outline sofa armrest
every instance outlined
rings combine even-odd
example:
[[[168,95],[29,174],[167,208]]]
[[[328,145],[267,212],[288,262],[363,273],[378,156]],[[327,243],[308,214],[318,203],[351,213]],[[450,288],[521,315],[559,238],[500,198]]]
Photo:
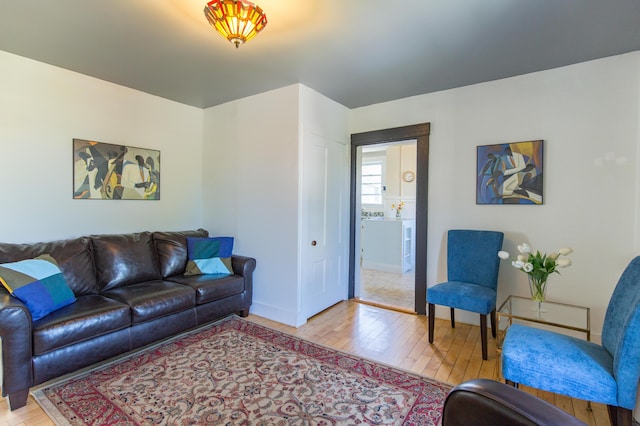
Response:
[[[442,426],[466,426],[499,425],[503,424],[529,426],[542,426],[561,425],[570,426],[587,425],[559,408],[537,397],[500,382],[486,379],[476,379],[458,385],[450,392],[445,401],[442,422]]]
[[[237,255],[232,255],[231,260],[234,274],[244,276],[244,282],[247,305],[245,309],[241,310],[240,315],[244,317],[249,314],[249,306],[251,305],[253,289],[253,273],[256,267],[256,261],[254,258]]]
[[[254,271],[256,267],[256,261],[254,258],[237,255],[232,255],[231,260],[234,274],[243,276],[251,278]]]
[[[33,384],[32,355],[32,317],[26,306],[17,299],[10,296],[4,289],[0,289],[0,329],[2,364],[2,396],[9,396],[11,408],[14,409],[25,404],[29,389]]]

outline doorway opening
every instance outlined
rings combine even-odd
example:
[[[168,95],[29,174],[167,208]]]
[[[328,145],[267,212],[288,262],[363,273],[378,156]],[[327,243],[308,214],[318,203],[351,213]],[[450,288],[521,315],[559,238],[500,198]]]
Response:
[[[413,309],[406,310],[422,315],[426,315],[426,273],[428,174],[428,151],[430,123],[414,125],[355,134],[351,135],[350,233],[349,268],[349,299],[361,296],[363,274],[369,273],[368,268],[361,268],[365,263],[366,256],[361,255],[375,232],[396,232],[399,237],[393,237],[393,244],[397,245],[402,259],[398,265],[386,263],[382,268],[374,257],[368,265],[378,266],[378,269],[391,268],[391,273],[397,272],[394,268],[407,273],[409,268],[413,271],[408,277],[413,280]],[[387,197],[377,197],[376,191],[383,192],[387,189],[377,175],[384,174],[384,165],[376,168],[375,154],[368,155],[372,168],[368,170],[367,185],[363,188],[362,162],[363,150],[371,152],[391,146],[401,146],[415,143],[415,170],[405,170],[401,167],[396,167],[390,172],[394,173],[399,186],[394,188],[396,192]],[[403,202],[400,181],[412,184],[406,188],[413,188],[411,194],[411,206],[404,204],[405,210],[385,228],[379,219],[383,214],[395,216],[398,204]],[[373,248],[369,247],[369,253],[390,242],[373,242]],[[400,245],[408,237],[413,246],[404,247]],[[370,230],[363,231],[363,216],[374,220],[366,219],[365,229],[369,224]],[[374,301],[370,304],[386,307],[387,303]],[[410,266],[405,265],[403,260],[408,260]],[[382,270],[380,274],[388,273]]]
[[[383,306],[403,312],[414,312],[415,296],[415,234],[416,184],[415,180],[417,145],[416,140],[410,140],[363,146],[357,148],[357,198],[360,202],[360,241],[359,266],[355,276],[355,297],[357,301],[378,306]]]

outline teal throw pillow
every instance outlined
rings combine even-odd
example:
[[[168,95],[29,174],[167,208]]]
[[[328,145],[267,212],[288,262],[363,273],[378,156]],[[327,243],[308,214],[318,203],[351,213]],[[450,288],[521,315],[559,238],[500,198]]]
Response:
[[[187,241],[187,251],[188,259],[184,275],[223,274],[232,274],[231,258],[233,247],[233,237],[192,238],[188,236]]]
[[[49,255],[42,255],[33,259],[29,259],[11,263],[0,264],[0,281],[10,294],[23,302],[31,313],[34,322],[54,311],[72,303],[76,300],[74,293],[67,284],[55,260]]]

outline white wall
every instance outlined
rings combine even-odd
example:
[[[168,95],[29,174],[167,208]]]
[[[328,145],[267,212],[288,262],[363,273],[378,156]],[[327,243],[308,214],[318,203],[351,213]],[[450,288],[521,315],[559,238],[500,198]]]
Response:
[[[385,194],[385,205],[384,209],[385,215],[391,217],[395,216],[395,210],[391,208],[391,205],[396,205],[403,201],[404,206],[401,212],[401,216],[406,219],[415,219],[416,205],[416,181],[409,182],[405,182],[402,177],[404,172],[409,171],[416,172],[417,156],[417,143],[413,142],[409,144],[403,144],[391,146],[387,149],[387,167],[386,180],[387,190]]]
[[[416,184],[415,180],[411,182],[404,182],[403,175],[406,171],[416,172],[417,158],[417,144],[415,141],[407,143],[401,143],[395,144],[385,147],[381,150],[375,150],[371,152],[362,152],[362,162],[366,161],[379,161],[383,162],[384,172],[384,180],[383,184],[386,188],[383,194],[383,205],[376,205],[366,204],[363,206],[366,211],[380,213],[387,217],[395,217],[396,211],[390,207],[403,202],[404,206],[401,212],[401,216],[406,219],[415,219],[416,189]],[[358,173],[362,173],[359,168]]]
[[[200,199],[202,185],[200,155],[202,148],[202,110],[184,105],[83,75],[0,51],[0,192],[3,201],[0,216],[0,240],[6,242],[34,242],[97,233],[116,233],[149,230],[189,229],[200,226],[202,209]],[[161,150],[161,201],[122,200],[74,200],[72,178],[72,138]]]
[[[204,110],[204,142],[202,159],[204,172],[203,219],[204,227],[214,234],[235,236],[235,253],[257,258],[257,267],[254,274],[253,313],[289,324],[296,323],[298,296],[297,292],[298,282],[298,108],[299,86],[290,86],[231,102]]]
[[[312,90],[300,85],[294,85],[231,102],[205,110],[203,158],[204,181],[203,224],[213,233],[235,236],[235,253],[255,257],[257,261],[254,282],[252,313],[292,325],[301,325],[307,318],[300,318],[301,289],[300,254],[300,223],[299,219],[301,174],[299,168],[303,124],[309,130],[330,138],[347,141],[347,109]]]
[[[568,245],[575,247],[574,265],[551,279],[548,295],[551,299],[591,306],[594,334],[599,334],[606,304],[621,270],[640,249],[640,51],[538,73],[379,104],[348,111],[337,104],[320,100],[322,96],[298,84],[225,104],[205,111],[0,51],[0,157],[2,161],[0,235],[1,241],[30,242],[95,233],[204,227],[215,233],[236,236],[236,252],[258,258],[253,311],[287,323],[296,323],[298,234],[300,123],[318,128],[332,137],[339,134],[348,114],[350,133],[424,122],[431,122],[428,259],[427,283],[432,286],[446,277],[445,231],[458,226],[505,230],[505,249],[513,251],[522,240],[547,252]],[[93,201],[72,199],[72,138],[78,138],[161,150],[162,197],[160,201]],[[479,145],[533,139],[545,139],[545,204],[541,206],[479,206],[475,204],[475,147]],[[499,301],[509,293],[527,295],[525,276],[505,263],[501,272]]]
[[[451,228],[471,228],[501,230],[505,232],[505,249],[514,253],[516,244],[527,242],[535,249],[552,252],[565,245],[574,247],[573,266],[550,278],[547,296],[553,300],[592,307],[592,327],[597,340],[610,295],[624,267],[640,250],[638,245],[639,151],[640,51],[623,55],[527,75],[359,108],[350,112],[350,132],[354,133],[424,122],[431,122],[430,142],[427,283],[431,286],[446,279],[446,231]],[[544,206],[475,205],[476,145],[544,139]],[[498,303],[509,294],[528,295],[526,276],[504,262],[500,273]],[[456,317],[475,324],[478,316],[461,314]],[[440,309],[437,315],[447,317],[448,310]]]
[[[637,120],[637,139],[636,150],[637,154],[636,159],[636,199],[635,212],[640,212],[640,106],[637,112],[638,113]],[[640,215],[636,214],[635,229],[635,235],[634,248],[636,253],[640,253]],[[636,88],[637,90],[637,95],[640,105],[640,83],[638,83]],[[636,52],[636,55],[640,55],[640,52]],[[640,70],[638,73],[640,74]]]

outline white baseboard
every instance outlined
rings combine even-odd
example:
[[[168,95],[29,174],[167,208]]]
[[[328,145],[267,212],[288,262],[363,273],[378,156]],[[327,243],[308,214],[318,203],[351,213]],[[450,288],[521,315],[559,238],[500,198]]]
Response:
[[[270,304],[260,302],[254,299],[250,309],[250,313],[275,321],[295,327],[298,327],[306,323],[306,319],[301,320],[298,313],[285,310]]]

